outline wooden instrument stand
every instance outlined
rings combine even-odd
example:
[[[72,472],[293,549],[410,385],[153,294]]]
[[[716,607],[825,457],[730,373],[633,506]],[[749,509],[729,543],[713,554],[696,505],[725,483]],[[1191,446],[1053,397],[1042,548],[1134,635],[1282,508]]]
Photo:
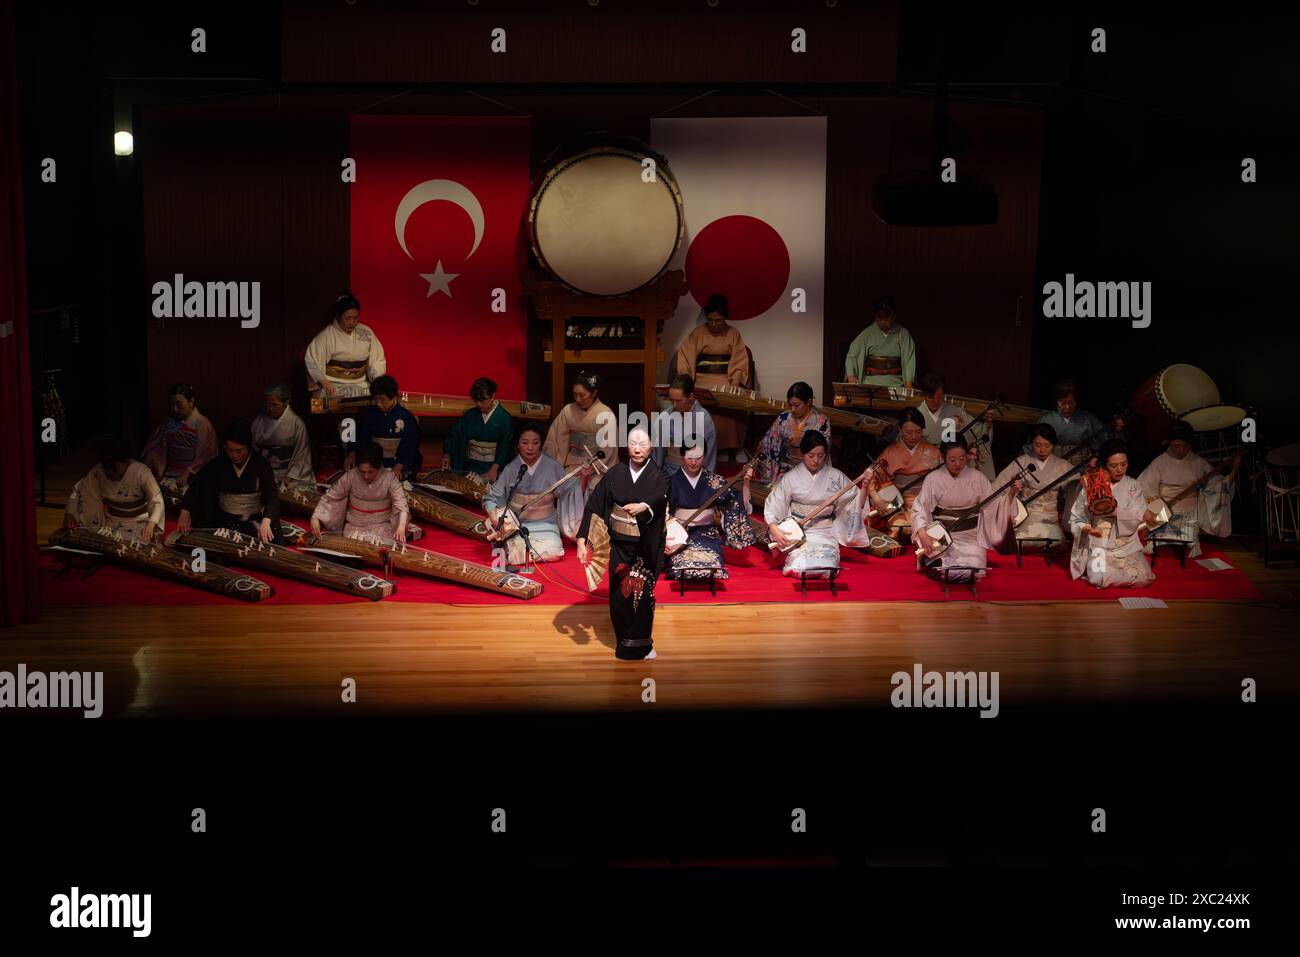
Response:
[[[655,388],[658,362],[663,360],[658,336],[665,321],[674,315],[680,298],[688,292],[683,270],[671,270],[641,289],[624,296],[605,298],[578,293],[558,281],[546,279],[531,271],[524,273],[523,284],[525,293],[531,300],[538,317],[549,324],[551,349],[546,351],[544,358],[551,366],[551,405],[556,414],[568,401],[568,376],[566,367],[570,365],[633,364],[642,366],[642,409],[648,412],[655,409]],[[646,330],[641,349],[565,349],[567,324],[571,319],[585,317],[618,317],[640,317]]]

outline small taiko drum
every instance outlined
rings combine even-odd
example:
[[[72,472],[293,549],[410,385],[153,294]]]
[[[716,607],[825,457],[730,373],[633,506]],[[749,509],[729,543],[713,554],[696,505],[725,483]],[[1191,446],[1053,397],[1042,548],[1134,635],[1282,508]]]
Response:
[[[1130,401],[1129,408],[1135,421],[1124,423],[1134,445],[1148,451],[1157,449],[1167,437],[1170,426],[1184,413],[1210,406],[1217,406],[1221,400],[1219,389],[1209,375],[1197,367],[1186,364],[1175,364],[1166,367],[1146,380],[1138,389]]]
[[[1085,470],[1081,481],[1087,497],[1087,507],[1090,514],[1105,516],[1113,514],[1116,510],[1117,505],[1109,475],[1103,468],[1092,470]]]
[[[619,297],[646,286],[664,273],[684,238],[684,218],[681,194],[664,158],[636,140],[606,141],[551,154],[543,164],[545,171],[534,185],[528,211],[527,229],[532,250],[540,265],[566,286],[579,293],[601,297]],[[649,177],[647,160],[653,160],[653,178]]]

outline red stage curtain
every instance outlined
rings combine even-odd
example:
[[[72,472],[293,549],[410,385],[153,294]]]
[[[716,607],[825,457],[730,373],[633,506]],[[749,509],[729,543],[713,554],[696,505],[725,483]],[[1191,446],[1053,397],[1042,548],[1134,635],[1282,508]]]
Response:
[[[6,118],[4,134],[0,139],[0,247],[0,463],[4,463],[0,473],[0,624],[7,626],[36,619],[39,607],[35,520],[34,467],[22,203],[14,8],[13,0],[0,0],[0,114]]]

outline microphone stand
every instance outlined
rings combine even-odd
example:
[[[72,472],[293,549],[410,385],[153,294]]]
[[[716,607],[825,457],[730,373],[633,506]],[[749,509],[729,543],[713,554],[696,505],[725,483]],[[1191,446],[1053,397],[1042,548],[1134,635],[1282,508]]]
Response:
[[[529,531],[521,519],[517,533],[523,538],[525,545],[525,565],[514,569],[524,574],[532,574],[535,570],[529,562],[532,551],[529,535]],[[521,467],[516,479],[506,492],[502,505],[502,509],[509,509],[509,504],[513,496],[513,492],[523,480],[527,472],[528,467],[525,463],[521,463]],[[501,540],[501,546],[508,549],[508,539]],[[507,561],[507,569],[511,568]]]

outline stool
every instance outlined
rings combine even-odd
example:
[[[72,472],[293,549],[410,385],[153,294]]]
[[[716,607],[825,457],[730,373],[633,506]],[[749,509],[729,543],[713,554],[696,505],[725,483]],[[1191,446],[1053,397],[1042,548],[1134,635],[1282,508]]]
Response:
[[[953,566],[943,566],[939,569],[942,574],[941,580],[943,585],[945,598],[949,597],[949,589],[951,582],[949,576],[949,571],[966,571],[970,573],[970,577],[968,583],[969,588],[973,597],[978,599],[975,574],[983,569],[972,566],[968,566],[952,565]]]
[[[1181,539],[1169,538],[1152,538],[1148,540],[1152,547],[1151,554],[1151,565],[1154,570],[1156,563],[1158,550],[1161,545],[1178,547],[1180,551],[1180,566],[1185,568],[1187,555],[1192,543]]]
[[[827,579],[832,596],[837,596],[835,581],[840,569],[827,567],[815,567],[813,568],[807,568],[802,571],[800,576],[802,595],[806,597],[807,592],[808,572],[828,572]]]
[[[686,586],[688,580],[694,580],[703,581],[702,576],[688,576],[683,574],[678,577],[679,587],[679,597],[684,597]],[[710,568],[708,581],[710,590],[712,596],[716,597],[716,576],[718,569],[714,569]]]
[[[1042,543],[1046,565],[1051,565],[1052,549],[1055,544],[1064,543],[1063,540],[1041,537],[1031,537],[1021,538],[1017,537],[1015,541],[1016,556],[1017,560],[1017,567],[1022,567],[1022,542]]]

